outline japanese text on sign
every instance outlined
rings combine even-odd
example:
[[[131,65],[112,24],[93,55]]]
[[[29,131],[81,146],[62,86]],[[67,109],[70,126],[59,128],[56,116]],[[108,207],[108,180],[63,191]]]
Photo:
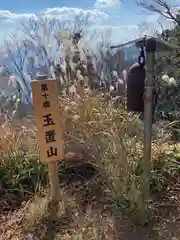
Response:
[[[63,158],[62,130],[59,107],[58,102],[57,85],[56,80],[39,80],[41,81],[33,80],[32,83],[33,100],[35,119],[36,117],[37,132],[39,140],[40,146],[40,161],[45,162],[57,161]]]

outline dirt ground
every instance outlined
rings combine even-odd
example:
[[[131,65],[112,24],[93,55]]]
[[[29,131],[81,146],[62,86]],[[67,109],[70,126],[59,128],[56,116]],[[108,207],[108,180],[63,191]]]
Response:
[[[108,211],[108,207],[105,202],[104,204],[101,197],[101,203],[95,195],[88,196],[88,202],[84,206],[84,212],[83,219],[86,215],[90,206],[95,217],[94,220],[96,217],[102,216],[101,223],[106,229],[105,233],[110,236],[106,239],[112,240],[116,239],[123,240],[176,240],[180,239],[180,180],[170,188],[168,190],[165,194],[155,201],[154,206],[154,211],[155,215],[152,222],[143,227],[134,224],[131,219],[123,216],[115,217]],[[64,216],[63,223],[59,228],[60,237],[53,237],[53,235],[47,233],[47,226],[41,227],[38,235],[32,232],[24,231],[23,215],[26,207],[26,200],[20,206],[14,205],[13,209],[9,209],[9,203],[1,200],[0,219],[0,240],[21,240],[56,239],[76,239],[74,238],[70,238],[73,228],[76,228],[76,223],[70,225],[70,220],[71,216]],[[8,199],[12,203],[12,199]],[[84,238],[76,238],[79,239],[86,239]],[[56,230],[51,226],[54,231]]]

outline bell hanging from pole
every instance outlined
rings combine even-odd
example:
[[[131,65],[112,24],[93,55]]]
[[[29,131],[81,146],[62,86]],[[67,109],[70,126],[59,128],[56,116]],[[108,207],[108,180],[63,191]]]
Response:
[[[145,80],[146,76],[145,61],[144,50],[145,49],[141,48],[141,52],[139,58],[139,62],[132,65],[131,66],[128,71],[127,76],[127,110],[130,111],[134,112],[143,113],[144,111],[144,102],[143,98],[144,96]]]

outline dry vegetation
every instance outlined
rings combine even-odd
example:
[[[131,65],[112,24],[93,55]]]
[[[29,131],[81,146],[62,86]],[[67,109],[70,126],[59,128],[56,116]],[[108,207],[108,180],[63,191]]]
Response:
[[[123,107],[115,108],[104,103],[100,97],[85,97],[85,99],[66,100],[60,99],[60,107],[64,120],[66,155],[64,160],[59,162],[59,173],[61,193],[61,200],[58,205],[52,207],[48,199],[47,166],[38,163],[38,142],[36,138],[36,131],[33,119],[26,119],[21,122],[7,122],[1,126],[0,150],[1,154],[0,169],[0,239],[60,239],[73,240],[136,239],[173,239],[176,235],[175,231],[167,230],[170,224],[176,224],[179,220],[176,215],[179,210],[178,206],[179,200],[177,196],[178,180],[179,167],[178,160],[178,145],[174,145],[159,137],[153,139],[153,159],[151,165],[151,178],[150,201],[144,201],[144,194],[141,187],[142,183],[142,158],[143,154],[142,135],[142,130],[137,121],[137,116],[133,116],[127,113]],[[169,221],[170,213],[175,219],[173,223]],[[176,213],[172,210],[175,205]]]

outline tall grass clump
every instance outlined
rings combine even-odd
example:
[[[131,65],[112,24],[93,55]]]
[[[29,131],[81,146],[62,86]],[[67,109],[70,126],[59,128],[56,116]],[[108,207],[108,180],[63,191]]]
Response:
[[[23,121],[25,122],[19,120],[19,122],[7,122],[1,126],[0,151],[1,160],[0,161],[0,178],[1,190],[3,194],[16,194],[16,196],[21,196],[23,197],[27,194],[32,194],[41,188],[41,185],[45,180],[46,167],[39,164],[38,159],[39,159],[38,146],[36,136],[36,132],[33,123],[27,120]]]
[[[64,113],[65,125],[65,145],[68,150],[71,144],[71,149],[78,149],[78,153],[81,153],[81,159],[93,165],[99,174],[98,180],[105,191],[110,201],[117,211],[127,210],[132,213],[136,213],[140,221],[144,222],[149,215],[148,214],[151,210],[150,199],[146,199],[146,190],[143,189],[144,170],[143,155],[143,124],[136,115],[128,113],[121,104],[116,108],[112,104],[107,105],[100,97],[94,96],[90,96],[74,101],[61,100],[61,106]],[[161,192],[167,188],[172,182],[176,180],[179,172],[179,166],[175,160],[175,154],[178,150],[175,151],[171,142],[166,139],[160,138],[156,139],[156,133],[152,146],[152,161],[149,166],[151,172],[149,181],[150,183],[149,196],[151,197],[153,193]],[[169,152],[173,147],[173,151]]]
[[[142,154],[142,138],[140,132],[141,130],[138,123],[137,116],[126,113],[128,112],[121,106],[115,109],[113,106],[105,104],[99,97],[87,97],[73,102],[67,102],[67,100],[61,101],[62,107],[66,113],[66,120],[65,127],[66,131],[65,136],[65,144],[67,148],[70,142],[74,149],[81,146],[82,152],[82,156],[84,152],[83,160],[90,163],[97,169],[101,183],[111,201],[116,208],[120,209],[128,207],[132,211],[143,208],[141,199],[143,194],[140,189],[140,182],[142,171],[137,170],[141,168]]]

